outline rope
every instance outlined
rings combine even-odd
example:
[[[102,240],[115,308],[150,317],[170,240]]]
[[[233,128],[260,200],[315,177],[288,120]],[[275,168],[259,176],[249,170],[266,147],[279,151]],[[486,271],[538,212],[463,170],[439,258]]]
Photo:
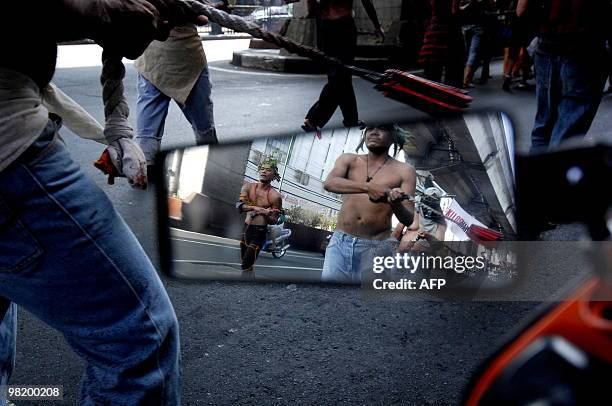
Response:
[[[283,36],[266,31],[255,24],[247,21],[238,16],[232,15],[196,0],[182,0],[179,2],[183,8],[184,13],[193,17],[200,15],[205,15],[209,20],[232,30],[249,34],[254,37],[276,45],[300,56],[306,57],[323,64],[341,66],[350,70],[357,75],[370,80],[373,79],[367,77],[375,73],[349,65],[344,65],[339,59],[328,56],[319,50],[315,48],[297,43]]]
[[[181,0],[180,4],[186,8],[185,13],[194,17],[198,15],[205,15],[209,20],[232,30],[249,34],[256,38],[261,39],[285,49],[293,53],[324,63],[341,64],[338,59],[329,57],[322,52],[312,47],[302,45],[292,41],[280,35],[269,32],[262,29],[254,23],[249,22],[238,16],[232,15],[196,0]]]
[[[323,64],[339,66],[349,70],[356,75],[375,83],[380,83],[383,75],[350,65],[346,65],[336,58],[328,56],[319,50],[312,47],[303,45],[290,40],[285,37],[264,30],[255,24],[247,21],[240,17],[232,15],[196,0],[181,0],[179,3],[186,20],[193,21],[197,15],[204,15],[211,21],[237,32],[242,32],[276,45],[300,56],[306,57]],[[103,63],[101,78],[105,116],[105,123],[104,134],[109,144],[121,138],[133,138],[133,130],[128,122],[129,108],[124,95],[123,79],[125,75],[125,68],[120,58],[110,54],[104,50],[102,57]]]
[[[102,57],[103,66],[100,80],[103,88],[102,94],[104,106],[105,120],[104,135],[109,144],[121,138],[133,138],[133,130],[128,121],[129,109],[124,93],[123,79],[125,75],[125,68],[120,57],[115,56],[104,50]]]

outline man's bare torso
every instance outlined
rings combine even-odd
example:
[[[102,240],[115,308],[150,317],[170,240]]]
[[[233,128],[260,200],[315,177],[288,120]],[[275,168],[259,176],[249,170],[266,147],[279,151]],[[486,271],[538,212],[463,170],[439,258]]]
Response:
[[[269,208],[273,207],[272,202],[280,196],[279,192],[271,187],[265,188],[260,184],[256,183],[252,183],[248,185],[248,193],[249,199],[252,199],[252,205],[265,208]],[[261,215],[257,215],[251,220],[249,224],[256,225],[266,225],[268,224],[265,217]],[[247,213],[247,220],[249,219],[250,213]]]
[[[392,212],[391,206],[387,203],[372,203],[366,193],[358,194],[345,194],[337,222],[337,229],[352,235],[373,240],[382,240],[390,237]],[[371,182],[385,186],[390,189],[400,187],[402,183],[401,173],[407,165],[390,157],[388,162],[375,174]],[[347,174],[347,179],[359,182],[366,182],[367,175],[366,155],[354,155]],[[377,166],[373,167],[370,161],[370,177]]]
[[[320,12],[322,18],[331,20],[343,18],[352,16],[353,4],[353,0],[320,0]]]

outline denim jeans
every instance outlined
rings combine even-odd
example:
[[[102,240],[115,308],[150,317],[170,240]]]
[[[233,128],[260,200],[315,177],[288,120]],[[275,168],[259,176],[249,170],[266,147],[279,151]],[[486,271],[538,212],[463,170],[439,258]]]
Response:
[[[179,405],[179,341],[177,320],[168,296],[154,268],[136,239],[114,208],[103,191],[85,177],[56,136],[59,124],[50,120],[40,136],[30,148],[0,174],[0,296],[14,302],[63,334],[69,345],[87,363],[80,390],[80,405],[116,404],[121,405]],[[6,359],[14,353],[14,342],[3,340],[0,344],[0,353],[7,358],[0,360],[0,366],[9,365]]]
[[[136,139],[144,153],[148,164],[154,163],[155,156],[159,151],[164,131],[164,127],[171,98],[162,93],[150,82],[139,73],[136,81],[138,91],[136,109]],[[184,115],[191,125],[198,145],[213,143],[217,143],[213,112],[213,103],[211,97],[212,85],[210,81],[208,67],[205,66],[184,105],[178,104]]]
[[[360,284],[364,273],[372,270],[374,263],[374,257],[381,256],[394,256],[395,254],[398,242],[396,238],[391,238],[384,240],[371,240],[353,236],[338,230],[333,233],[326,250],[322,274],[322,282],[354,284]]]
[[[484,30],[481,26],[477,25],[466,25],[462,27],[465,44],[465,48],[467,53],[467,60],[465,65],[475,68],[478,63],[481,56],[481,46],[483,39],[484,34]]]
[[[0,297],[0,385],[8,385],[10,377],[15,365],[15,356],[16,334],[17,320],[16,305],[4,298]],[[0,392],[0,405],[4,405],[6,400]]]
[[[594,118],[601,100],[606,74],[606,64],[598,61],[596,55],[585,56],[580,58],[570,58],[540,53],[536,53],[534,60],[536,79],[537,112],[531,136],[533,150],[554,146],[571,137],[586,135]]]

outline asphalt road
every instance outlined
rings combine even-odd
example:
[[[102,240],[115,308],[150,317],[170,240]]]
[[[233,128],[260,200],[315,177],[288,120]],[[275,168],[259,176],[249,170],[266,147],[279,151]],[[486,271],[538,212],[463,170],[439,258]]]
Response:
[[[196,282],[170,279],[162,276],[177,313],[181,328],[182,346],[182,404],[359,404],[382,403],[425,405],[450,405],[458,403],[462,390],[475,369],[517,325],[522,324],[538,302],[417,302],[366,298],[359,289],[297,284],[221,282]],[[325,80],[323,76],[303,76],[252,72],[234,68],[226,62],[212,62],[211,67],[216,124],[222,141],[243,137],[298,132],[304,113],[317,96]],[[65,404],[75,404],[83,365],[67,346],[60,335],[22,310],[20,314],[17,365],[12,381],[16,384],[64,384]],[[65,139],[72,154],[86,172],[109,196],[131,227],[154,262],[158,264],[158,249],[155,225],[153,188],[146,192],[132,190],[122,181],[111,187],[90,163],[102,152],[101,146],[81,140],[66,131]],[[491,70],[495,77],[488,85],[474,89],[474,109],[504,109],[514,119],[520,148],[526,146],[535,111],[533,92],[506,94],[501,91],[500,68],[498,63]],[[58,69],[54,81],[100,120],[103,115],[98,81],[99,67]],[[382,97],[366,82],[356,78],[355,83],[362,120],[408,120],[426,117],[421,113]],[[165,147],[193,143],[192,131],[176,106],[172,106],[166,124]],[[604,133],[612,111],[609,100],[605,100],[593,126],[593,133]],[[567,253],[555,262],[542,264],[542,270],[553,274],[561,261],[571,268],[581,262]],[[128,65],[126,84],[128,99],[133,106],[135,96],[135,71]],[[331,125],[340,125],[340,117],[336,114]]]
[[[320,282],[324,258],[320,253],[289,249],[281,258],[275,258],[271,253],[264,251],[260,252],[253,272],[242,272],[240,258],[240,242],[237,240],[186,231],[178,229],[172,229],[172,233],[173,273],[176,277],[181,278],[236,281],[283,282]]]

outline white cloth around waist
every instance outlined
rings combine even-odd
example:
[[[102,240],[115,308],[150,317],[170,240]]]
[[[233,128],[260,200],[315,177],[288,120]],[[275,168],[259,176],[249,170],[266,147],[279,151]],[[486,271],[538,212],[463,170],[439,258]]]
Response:
[[[173,28],[167,41],[153,41],[141,56],[136,60],[134,65],[138,72],[143,76],[165,95],[170,97],[180,103],[185,104],[186,100],[207,63],[203,47],[196,26],[191,24]]]
[[[25,75],[12,70],[0,67],[0,171],[2,171],[18,158],[38,137],[48,122],[48,110],[42,104],[39,88],[32,79]]]

